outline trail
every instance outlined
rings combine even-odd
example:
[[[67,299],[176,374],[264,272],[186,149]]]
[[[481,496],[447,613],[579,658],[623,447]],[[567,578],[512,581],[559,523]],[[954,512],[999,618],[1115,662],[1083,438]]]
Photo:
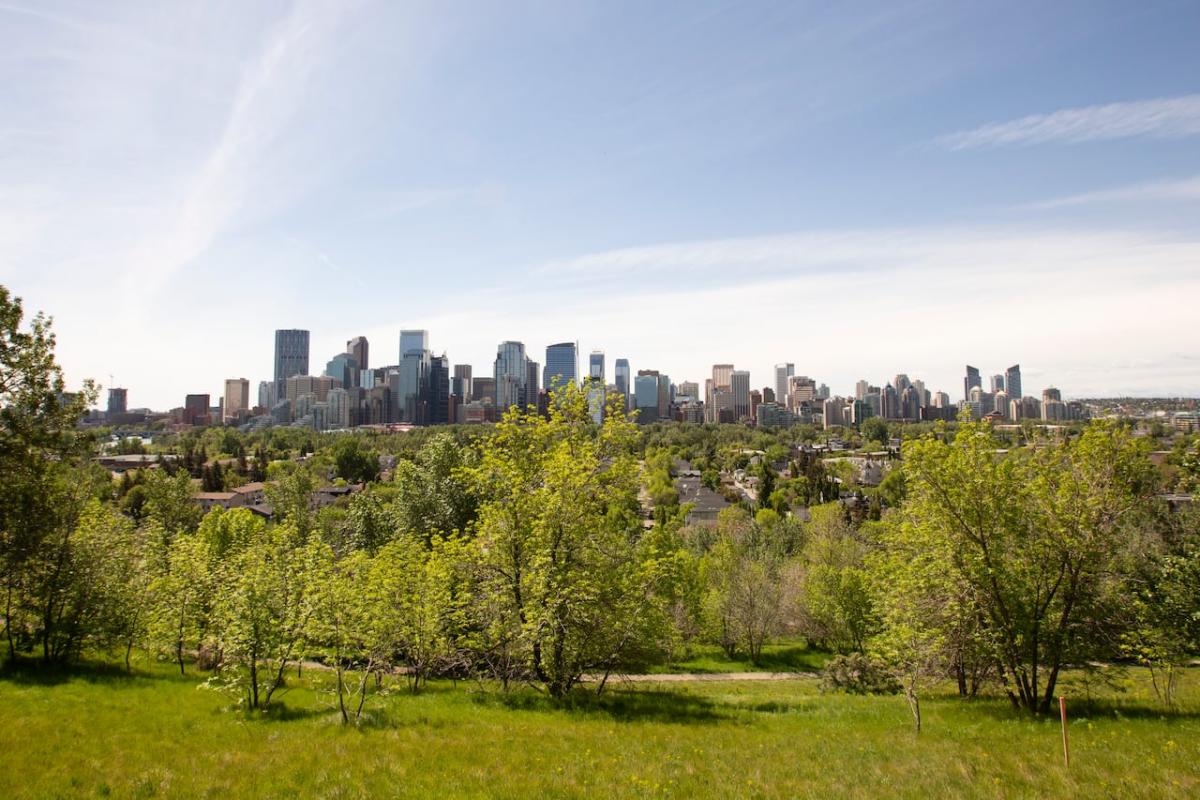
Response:
[[[731,672],[727,673],[678,673],[615,675],[609,676],[609,682],[647,683],[698,682],[771,681],[800,680],[815,680],[819,675],[809,672]],[[597,683],[603,678],[598,675],[585,675],[582,682]]]

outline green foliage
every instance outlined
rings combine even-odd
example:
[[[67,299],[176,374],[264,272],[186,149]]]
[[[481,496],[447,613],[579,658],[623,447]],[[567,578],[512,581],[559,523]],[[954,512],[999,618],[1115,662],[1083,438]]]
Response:
[[[875,659],[862,653],[853,653],[834,657],[827,662],[821,673],[821,687],[823,691],[838,692],[862,695],[885,695],[898,693],[901,688],[888,666]]]
[[[340,436],[333,445],[331,454],[336,475],[350,483],[364,483],[373,481],[379,476],[379,463],[378,454],[366,445],[361,436]]]
[[[413,459],[398,461],[392,480],[395,490],[393,506],[397,528],[429,541],[435,535],[467,531],[475,520],[479,501],[477,492],[467,475],[478,461],[473,449],[461,447],[451,434],[440,433],[431,437]]]

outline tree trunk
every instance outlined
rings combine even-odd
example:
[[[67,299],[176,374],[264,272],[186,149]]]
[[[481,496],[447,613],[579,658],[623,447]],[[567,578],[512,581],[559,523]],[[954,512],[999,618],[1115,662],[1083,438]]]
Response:
[[[905,692],[905,696],[914,720],[915,730],[918,735],[921,731],[921,715],[919,699],[915,691],[910,687],[906,687]]]

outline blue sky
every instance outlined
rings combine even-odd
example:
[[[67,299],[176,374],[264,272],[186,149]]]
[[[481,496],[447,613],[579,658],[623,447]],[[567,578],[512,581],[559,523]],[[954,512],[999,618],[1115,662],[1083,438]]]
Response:
[[[187,392],[220,392],[225,377],[269,378],[274,327],[309,328],[316,370],[355,334],[370,337],[374,365],[394,363],[400,327],[426,327],[434,349],[488,374],[498,341],[519,338],[541,362],[546,344],[566,339],[643,367],[702,382],[713,363],[732,361],[764,385],[781,360],[845,393],[860,376],[879,383],[902,371],[958,398],[964,362],[991,373],[1020,361],[1028,391],[1055,383],[1067,394],[1198,394],[1200,284],[1200,7],[1193,3],[464,3],[65,3],[0,0],[0,281],[56,319],[60,357],[71,379],[116,377],[134,406],[175,407]]]

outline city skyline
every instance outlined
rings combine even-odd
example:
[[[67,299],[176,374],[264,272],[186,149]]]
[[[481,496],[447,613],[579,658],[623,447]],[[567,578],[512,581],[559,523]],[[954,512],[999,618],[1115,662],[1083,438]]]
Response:
[[[563,340],[697,381],[712,363],[734,361],[765,387],[774,364],[785,361],[835,387],[902,369],[954,394],[963,362],[986,367],[985,380],[1014,361],[1026,364],[1030,386],[1056,380],[1076,395],[1200,395],[1200,322],[1190,308],[1200,292],[1200,48],[1200,9],[1191,4],[1053,3],[802,6],[476,4],[467,12],[384,2],[236,4],[221,14],[138,1],[84,4],[51,1],[0,7],[0,97],[9,113],[0,129],[0,283],[55,319],[59,357],[73,386],[88,377],[132,388],[130,404],[162,407],[202,388],[215,396],[226,377],[258,377],[271,367],[261,343],[279,326],[312,330],[313,370],[359,334],[375,342],[374,363],[389,360],[400,328],[430,330],[435,351],[482,369],[498,341],[520,339],[535,353]]]

